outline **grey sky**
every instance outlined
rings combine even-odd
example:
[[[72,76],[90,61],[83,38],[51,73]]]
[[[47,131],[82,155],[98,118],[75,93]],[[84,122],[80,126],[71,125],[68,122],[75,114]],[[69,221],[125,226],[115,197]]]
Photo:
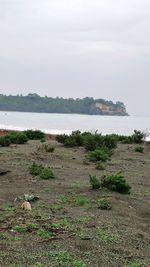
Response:
[[[149,103],[150,99],[150,23],[150,0],[48,0],[0,0],[0,93],[12,94],[21,93],[25,94],[35,92],[41,95],[71,97],[77,97],[92,96],[96,98],[103,98],[117,101],[119,100],[125,103],[130,114],[143,115],[150,115],[150,107]]]

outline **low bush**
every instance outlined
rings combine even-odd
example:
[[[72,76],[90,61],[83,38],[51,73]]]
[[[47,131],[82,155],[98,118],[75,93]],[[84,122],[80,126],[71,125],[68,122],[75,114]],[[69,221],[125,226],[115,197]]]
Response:
[[[90,183],[92,187],[92,189],[99,189],[101,185],[101,184],[98,178],[94,175],[92,175],[94,176],[90,175]]]
[[[30,130],[25,130],[23,133],[26,135],[29,140],[38,140],[45,139],[45,133],[39,130],[32,130],[28,129]]]
[[[138,146],[135,148],[135,152],[143,153],[144,151],[144,147],[140,146]]]
[[[10,139],[7,135],[5,136],[0,137],[0,146],[4,147],[8,147],[11,143],[11,140]]]
[[[91,150],[88,154],[88,158],[89,160],[94,162],[98,161],[102,161],[104,162],[110,159],[110,154],[109,150],[103,147],[101,148],[97,148],[96,150],[92,151]]]
[[[130,193],[130,189],[131,189],[130,185],[128,184],[124,178],[124,176],[119,172],[120,173],[116,173],[108,176],[103,176],[101,179],[101,185],[102,187],[106,187],[107,189],[121,193],[125,193],[126,194]]]
[[[95,168],[98,170],[105,170],[106,168],[106,164],[102,162],[98,162]]]
[[[35,176],[39,176],[39,178],[47,180],[45,179],[51,179],[55,178],[55,176],[50,167],[44,167],[43,165],[35,163],[34,161],[30,168],[30,174],[34,175]]]
[[[14,144],[23,144],[27,142],[28,140],[28,139],[25,133],[17,132],[11,132],[11,133],[7,135],[10,140],[11,143]]]

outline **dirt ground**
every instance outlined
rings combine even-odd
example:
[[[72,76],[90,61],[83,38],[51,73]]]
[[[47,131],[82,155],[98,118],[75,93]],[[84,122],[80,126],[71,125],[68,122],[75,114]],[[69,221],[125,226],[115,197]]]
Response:
[[[19,267],[29,266],[36,267],[131,267],[139,267],[150,266],[150,157],[150,144],[145,144],[144,153],[139,153],[134,151],[135,145],[127,145],[119,144],[112,157],[111,161],[107,162],[105,170],[96,170],[96,164],[88,161],[86,157],[86,153],[83,148],[67,148],[53,140],[46,141],[55,146],[55,150],[51,153],[45,152],[42,148],[43,144],[38,141],[30,141],[26,144],[22,145],[13,145],[6,148],[0,147],[0,169],[10,172],[0,174],[0,266]],[[131,194],[127,195],[111,192],[105,189],[92,190],[89,181],[89,174],[101,177],[104,173],[109,174],[121,171],[126,179],[132,187]],[[34,161],[51,167],[56,177],[55,179],[46,180],[42,180],[37,177],[33,177],[29,172],[29,168]],[[20,198],[27,194],[33,193],[40,198],[35,202],[31,203],[32,211],[26,211],[21,209],[22,200]],[[113,208],[106,210],[99,209],[99,203],[105,200]]]

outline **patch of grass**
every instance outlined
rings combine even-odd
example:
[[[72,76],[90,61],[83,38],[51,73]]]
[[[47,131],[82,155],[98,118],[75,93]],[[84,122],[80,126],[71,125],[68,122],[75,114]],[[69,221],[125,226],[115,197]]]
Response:
[[[108,176],[103,176],[101,179],[101,185],[102,187],[106,187],[107,189],[121,193],[127,194],[130,193],[130,189],[131,189],[130,185],[128,184],[124,178],[124,176],[119,172],[120,173],[116,173]]]
[[[92,187],[92,189],[99,189],[101,185],[100,181],[99,180],[96,175],[92,175],[94,176],[90,175],[90,183]]]
[[[141,261],[135,260],[131,261],[125,266],[128,267],[142,267],[142,263],[139,262]]]
[[[102,162],[98,162],[95,168],[98,170],[105,170],[106,169],[106,165]]]
[[[90,203],[90,202],[87,196],[83,194],[78,194],[80,195],[76,195],[74,199],[74,204],[78,206],[82,206]]]
[[[20,237],[17,237],[9,235],[6,233],[0,233],[0,239],[6,240],[9,241],[19,241],[20,239]]]
[[[86,264],[79,260],[78,260],[76,256],[67,251],[61,251],[59,252],[48,252],[48,257],[49,257],[55,260],[56,263],[57,261],[58,266],[63,267],[86,267]]]
[[[49,238],[54,235],[53,234],[53,233],[43,228],[41,228],[37,231],[37,235],[40,237],[45,238]]]
[[[25,233],[27,231],[26,227],[24,227],[20,225],[17,225],[13,228],[16,232],[21,233]]]
[[[96,201],[97,204],[99,209],[106,210],[110,210],[112,208],[107,199],[105,198],[98,198]]]
[[[30,174],[37,176],[39,176],[39,178],[44,179],[51,179],[55,178],[55,176],[51,169],[49,168],[51,167],[45,167],[40,164],[40,165],[34,162],[33,163],[30,167]]]
[[[135,152],[143,153],[144,151],[144,147],[140,146],[136,146],[138,147],[135,147]]]
[[[112,243],[117,241],[118,237],[119,236],[114,235],[107,231],[101,230],[100,229],[97,233],[97,235],[96,235],[98,239],[102,241],[107,243],[112,242]]]

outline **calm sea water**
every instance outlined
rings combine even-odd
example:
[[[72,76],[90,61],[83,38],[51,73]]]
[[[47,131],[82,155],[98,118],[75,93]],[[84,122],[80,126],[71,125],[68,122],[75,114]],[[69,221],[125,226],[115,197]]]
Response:
[[[150,132],[150,117],[135,117],[131,116],[127,117],[111,116],[101,116],[89,115],[67,114],[56,114],[38,113],[34,113],[14,112],[0,111],[0,129],[13,129],[17,130],[32,129],[39,129],[49,133],[55,134],[60,133],[70,133],[74,130],[89,131],[93,131],[99,130],[97,131],[103,134],[110,133],[116,133],[128,135],[133,133],[134,129],[143,131]]]

